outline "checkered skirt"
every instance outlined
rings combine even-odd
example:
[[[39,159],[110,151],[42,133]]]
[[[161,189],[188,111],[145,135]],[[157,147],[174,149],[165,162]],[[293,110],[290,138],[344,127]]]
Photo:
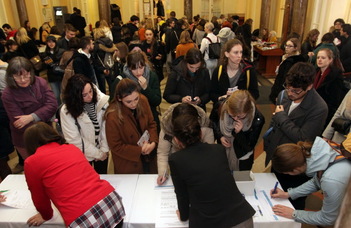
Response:
[[[122,203],[122,199],[115,190],[101,200],[82,215],[79,217],[69,225],[70,228],[85,227],[83,228],[108,227],[114,227],[124,218],[125,214],[124,208]]]

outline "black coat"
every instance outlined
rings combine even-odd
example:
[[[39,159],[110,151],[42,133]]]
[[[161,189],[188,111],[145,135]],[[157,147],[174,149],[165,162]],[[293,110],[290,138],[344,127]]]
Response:
[[[19,46],[17,52],[18,50],[19,55],[24,57],[30,59],[35,56],[39,55],[39,51],[36,45],[33,40],[29,40],[29,41],[20,45]]]
[[[92,64],[92,60],[88,59],[89,58],[85,55],[77,52],[75,52],[73,56],[73,67],[75,74],[82,74],[88,78],[96,85],[97,85],[96,77],[94,68]]]
[[[342,71],[340,69],[336,68],[331,68],[331,70],[329,73],[325,78],[322,84],[316,90],[318,93],[324,100],[327,104],[328,108],[328,114],[326,122],[326,126],[328,124],[331,119],[341,103],[348,90],[345,86],[344,82],[343,81]]]
[[[62,81],[63,76],[63,72],[62,74],[55,73],[53,70],[56,64],[56,66],[58,66],[63,53],[66,50],[59,48],[58,48],[54,51],[53,55],[50,51],[44,52],[42,55],[42,59],[44,60],[44,64],[45,63],[45,59],[49,58],[53,61],[49,64],[46,64],[47,66],[47,73],[48,81],[51,82],[58,82]]]
[[[276,103],[276,99],[279,93],[284,89],[283,84],[285,83],[285,79],[288,72],[293,65],[298,62],[304,62],[305,60],[306,59],[302,56],[304,55],[295,55],[289,57],[282,62],[279,67],[278,74],[275,79],[275,81],[271,89],[271,94],[270,92],[269,98],[272,102],[274,104]]]
[[[351,72],[351,36],[349,36],[342,45],[340,52],[340,59],[344,68],[345,72]]]
[[[181,220],[185,221],[189,218],[189,228],[226,228],[234,226],[243,222],[251,218],[255,213],[255,211],[240,193],[230,172],[225,149],[222,145],[201,143],[199,142],[170,155],[169,162],[172,178],[176,193]]]
[[[200,68],[195,74],[194,78],[190,79],[187,75],[187,69],[185,61],[182,61],[174,68],[168,78],[164,92],[163,97],[167,102],[172,104],[174,103],[181,102],[183,97],[188,96],[194,97],[198,96],[201,100],[201,104],[198,105],[205,109],[205,105],[211,100],[209,95],[210,91],[210,79],[208,70],[205,68]]]

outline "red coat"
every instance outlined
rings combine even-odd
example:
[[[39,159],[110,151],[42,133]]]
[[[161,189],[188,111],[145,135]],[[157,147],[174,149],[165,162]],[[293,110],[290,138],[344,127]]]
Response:
[[[150,142],[158,143],[157,126],[152,114],[149,103],[144,95],[140,94],[139,104],[141,105],[141,109],[145,112],[145,115],[138,118],[141,131],[141,134],[138,130],[136,121],[131,110],[123,105],[121,112],[124,120],[122,124],[119,123],[116,113],[109,113],[106,119],[106,135],[109,146],[111,150],[114,164],[114,170],[116,174],[143,174],[143,167],[141,159],[141,148],[136,144],[145,130],[148,130],[150,134]],[[157,160],[155,155],[151,162],[151,166],[155,169],[150,171],[157,173],[157,170],[155,166]]]

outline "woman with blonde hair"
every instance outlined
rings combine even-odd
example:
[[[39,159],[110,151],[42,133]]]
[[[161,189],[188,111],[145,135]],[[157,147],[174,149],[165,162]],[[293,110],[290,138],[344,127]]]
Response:
[[[214,133],[218,143],[222,144],[226,149],[231,171],[232,170],[251,170],[253,164],[254,154],[254,149],[257,142],[263,126],[265,122],[265,119],[261,112],[256,107],[254,99],[247,90],[235,90],[227,100],[223,101],[222,105],[212,111],[210,118],[213,123]]]
[[[50,32],[50,24],[49,26],[48,22],[45,22],[42,26],[42,30],[41,39],[40,37],[41,42],[46,43],[46,38],[49,36]]]
[[[15,36],[15,40],[19,46],[17,51],[19,52],[20,56],[22,56],[28,59],[30,59],[35,56],[39,55],[39,51],[36,45],[32,39],[27,35],[27,32],[25,28],[23,27],[21,27],[17,32]],[[40,72],[35,72],[38,73]]]
[[[127,78],[121,80],[118,84],[113,99],[106,112],[106,135],[108,144],[111,150],[114,164],[114,170],[115,174],[136,174],[157,173],[156,156],[156,151],[155,149],[158,142],[157,126],[150,108],[149,102],[145,96],[141,94],[139,85],[133,80]],[[139,140],[144,136],[142,141]]]
[[[111,38],[109,39],[113,40],[113,38],[111,30],[109,25],[106,20],[100,20],[100,23],[99,28],[102,28],[104,32],[106,37]]]
[[[180,56],[185,56],[185,55],[189,49],[194,48],[194,47],[197,48],[197,46],[193,41],[191,38],[188,30],[184,30],[181,34],[180,36],[179,43],[176,48],[176,58],[178,58]]]

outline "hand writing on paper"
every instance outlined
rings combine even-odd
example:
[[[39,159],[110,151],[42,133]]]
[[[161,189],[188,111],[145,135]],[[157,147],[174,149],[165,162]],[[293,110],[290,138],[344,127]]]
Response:
[[[42,217],[40,213],[37,214],[28,219],[27,224],[30,226],[28,227],[34,226],[38,226],[42,225],[45,221]]]
[[[292,216],[292,215],[294,211],[294,209],[286,206],[280,205],[276,205],[272,208],[273,210],[273,211],[276,215],[280,216],[290,219],[294,218]]]
[[[162,185],[166,180],[167,182],[168,177],[167,179],[167,176],[158,176],[157,180],[157,184],[160,185]]]
[[[180,213],[179,210],[176,210],[177,218],[178,216],[179,221],[181,221]]]
[[[288,199],[289,197],[289,193],[282,190],[283,189],[277,188],[275,193],[273,193],[274,189],[273,188],[270,192],[272,198],[279,198]]]
[[[15,128],[20,129],[24,127],[28,124],[34,120],[32,116],[33,115],[23,115],[19,116],[15,116],[15,119],[18,119],[14,121],[13,124]]]
[[[5,202],[6,198],[5,196],[0,194],[0,203],[3,202]]]

